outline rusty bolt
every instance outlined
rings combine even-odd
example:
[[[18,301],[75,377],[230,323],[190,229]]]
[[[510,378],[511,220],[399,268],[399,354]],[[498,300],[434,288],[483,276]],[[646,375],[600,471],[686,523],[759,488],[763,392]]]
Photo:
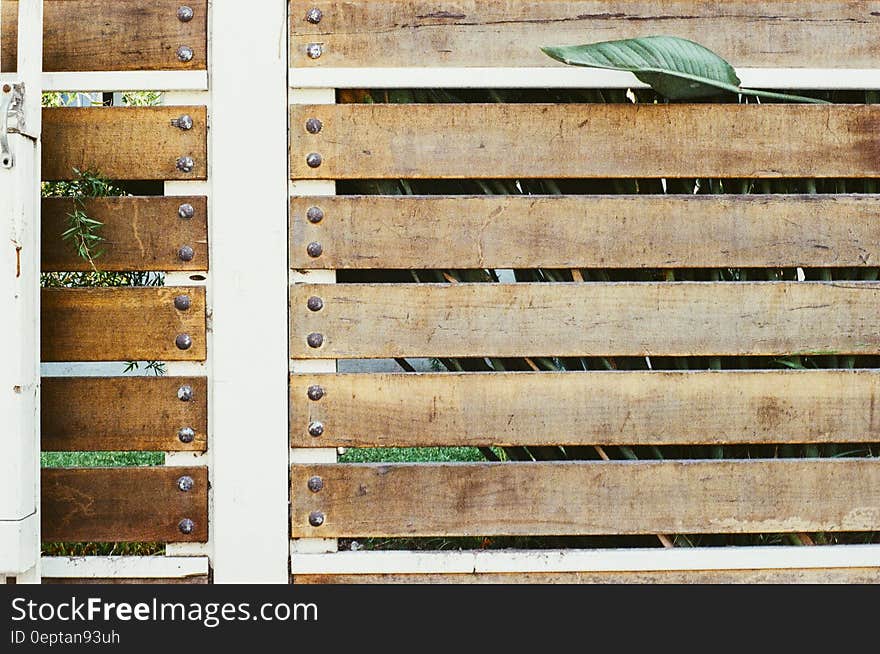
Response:
[[[319,311],[323,308],[323,300],[319,297],[313,296],[308,298],[307,303],[307,307],[309,310],[314,312]]]
[[[179,522],[178,527],[180,532],[184,534],[191,534],[194,528],[194,524],[192,520],[188,518],[184,518]]]
[[[178,389],[177,394],[179,400],[181,401],[188,402],[192,400],[193,395],[193,391],[192,386],[188,385],[183,385]]]
[[[309,118],[305,124],[306,131],[311,134],[317,134],[321,131],[323,126],[322,121],[316,118]]]
[[[323,249],[321,244],[317,242],[310,242],[307,247],[307,252],[310,257],[316,258],[322,255]]]
[[[318,59],[323,53],[323,49],[322,44],[318,43],[309,43],[306,48],[306,52],[309,58],[314,59]]]
[[[314,206],[307,209],[307,218],[311,223],[316,224],[320,222],[324,218],[324,214],[323,210],[318,207]]]
[[[314,527],[320,527],[324,522],[325,518],[323,513],[319,511],[312,511],[309,516],[309,524]]]
[[[306,158],[306,162],[309,167],[314,168],[321,166],[322,162],[322,156],[318,153],[309,153]]]
[[[318,476],[314,476],[309,479],[307,483],[309,490],[316,493],[322,490],[324,485],[322,478]]]
[[[312,8],[307,11],[306,18],[307,22],[312,24],[316,24],[320,23],[323,17],[323,12],[318,8]]]
[[[181,219],[193,219],[195,212],[194,207],[188,203],[184,203],[179,206],[178,210],[178,214]]]
[[[193,260],[194,256],[194,251],[192,247],[187,245],[179,247],[178,253],[178,257],[181,261],[185,262],[189,262]]]
[[[176,164],[176,168],[180,171],[186,173],[192,172],[195,164],[193,158],[188,156],[182,156],[177,159]]]
[[[182,492],[189,492],[194,486],[194,480],[189,476],[185,475],[180,477],[177,481],[177,485],[178,489]]]
[[[183,427],[178,432],[178,437],[181,442],[186,443],[190,443],[194,440],[195,436],[195,432],[192,428],[188,427]]]
[[[323,424],[319,421],[314,421],[309,424],[308,429],[309,434],[314,437],[320,437],[324,432],[324,428]]]
[[[307,342],[310,347],[315,348],[319,348],[323,343],[323,335],[319,333],[310,333],[307,337]]]
[[[324,389],[319,385],[310,385],[307,390],[307,395],[309,399],[313,401],[317,401],[321,399],[324,395]]]
[[[183,45],[179,47],[176,52],[177,58],[182,62],[189,62],[193,57],[193,50],[188,46]]]
[[[12,89],[11,85],[7,84],[4,84],[2,88],[3,93],[7,93],[11,92]]]
[[[192,8],[188,6],[184,5],[179,7],[177,11],[177,15],[178,19],[182,22],[189,22],[194,16],[194,12]]]
[[[175,343],[178,349],[185,350],[189,349],[192,345],[192,339],[189,334],[183,333],[176,336]]]
[[[183,311],[189,309],[191,305],[191,298],[187,295],[179,295],[174,298],[174,305],[176,309]]]

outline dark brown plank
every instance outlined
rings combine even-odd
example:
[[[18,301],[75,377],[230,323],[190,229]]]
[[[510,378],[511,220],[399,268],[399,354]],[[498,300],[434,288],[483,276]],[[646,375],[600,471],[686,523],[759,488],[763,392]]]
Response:
[[[203,542],[208,538],[207,492],[208,484],[207,467],[126,467],[122,468],[64,468],[42,469],[42,538],[44,542],[65,541],[122,542],[126,541]],[[194,481],[191,490],[184,492],[178,486],[178,480],[185,475]],[[193,520],[193,528],[190,534],[182,533],[178,524],[185,519]]]
[[[194,197],[113,197],[84,200],[81,205],[68,198],[43,198],[42,203],[42,227],[41,258],[43,271],[90,271],[91,263],[77,255],[73,242],[62,240],[61,235],[67,228],[67,216],[77,208],[82,209],[90,218],[104,223],[98,232],[104,241],[97,247],[104,253],[94,259],[95,266],[101,271],[169,271],[208,270],[207,198]],[[180,218],[179,209],[183,204],[189,204],[195,210],[191,219]],[[193,259],[184,262],[178,252],[183,245],[193,249]]]
[[[76,177],[74,169],[97,172],[110,179],[123,180],[176,180],[207,179],[207,131],[206,110],[205,106],[159,106],[155,107],[68,107],[43,109],[43,125],[42,176],[44,180],[67,180]],[[185,114],[193,118],[193,128],[184,131],[171,122]],[[187,156],[193,158],[194,168],[190,173],[177,169],[178,159]]]
[[[769,371],[705,371],[675,372],[645,371],[343,374],[293,374],[290,381],[290,439],[293,447],[368,447],[566,445],[628,445],[880,442],[880,415],[875,415],[875,398],[880,395],[880,375],[877,371],[809,370]],[[309,434],[309,426],[318,421],[324,428],[319,438]],[[309,398],[309,388],[320,386],[322,396],[317,401]]]
[[[877,490],[880,480],[880,459],[780,459],[772,460],[515,463],[405,464],[307,464],[291,466],[292,537],[374,537],[516,535],[583,535],[675,533],[758,533],[830,531],[871,531],[880,529],[880,505]],[[318,476],[324,485],[319,492],[309,491],[308,479]],[[324,517],[321,526],[311,526],[310,516],[317,511]]]
[[[206,356],[205,287],[129,287],[125,288],[43,288],[41,295],[41,356],[43,361],[204,360]],[[175,308],[174,299],[182,294],[190,298],[190,308],[183,310]],[[187,349],[180,349],[176,343],[177,336],[188,333],[192,345]]]
[[[205,70],[207,65],[207,0],[187,0],[185,4],[193,9],[193,18],[185,22],[178,19],[177,10],[183,3],[178,0],[117,0],[108,3],[104,0],[44,0],[43,69],[48,72],[71,71],[186,70]],[[18,0],[2,0],[2,67],[5,73],[16,69]],[[182,62],[176,54],[180,45],[192,48],[192,60]]]
[[[431,0],[296,0],[291,3],[291,65],[307,67],[348,67],[479,66],[500,67],[553,65],[540,51],[540,46],[577,44],[662,33],[694,40],[718,52],[736,66],[766,67],[873,68],[880,55],[880,26],[875,18],[880,12],[880,3],[837,0],[813,2],[730,0],[715,2],[701,0],[523,0],[500,2],[493,0],[467,0],[443,4]],[[324,44],[323,54],[315,60],[306,55],[306,45],[315,42]],[[317,25],[305,20],[308,9],[321,8],[323,16]]]
[[[43,377],[41,381],[41,418],[42,450],[49,451],[205,451],[207,443],[207,379],[202,377]],[[182,442],[177,433],[184,428],[190,428],[196,433],[190,443]],[[188,387],[191,393],[179,392]]]
[[[677,282],[673,283],[621,282],[617,283],[296,284],[291,287],[291,358],[375,358],[409,356],[643,356],[833,354],[875,354],[880,352],[880,305],[877,301],[880,282]],[[321,297],[324,307],[316,312],[308,308],[309,297]],[[308,345],[309,334],[322,334],[323,340],[319,348]]]
[[[722,104],[335,104],[291,106],[291,178],[296,179],[407,178],[564,178],[715,177],[725,178],[848,177],[880,177],[880,142],[874,136],[880,129],[880,105]],[[318,134],[309,134],[304,127],[307,118],[321,119],[323,127]],[[308,154],[321,154],[321,164],[314,168],[307,164]]]
[[[363,196],[296,197],[291,199],[290,265],[293,269],[520,268],[810,267],[875,265],[880,259],[880,197],[869,195],[730,195],[620,196]],[[308,255],[307,245],[320,242],[324,251],[317,259]],[[319,223],[309,222],[307,212],[314,207],[324,212]]]

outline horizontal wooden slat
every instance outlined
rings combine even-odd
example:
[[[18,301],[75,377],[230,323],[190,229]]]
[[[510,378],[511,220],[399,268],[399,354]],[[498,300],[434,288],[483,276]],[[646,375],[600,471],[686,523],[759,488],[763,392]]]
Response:
[[[875,136],[880,127],[880,105],[594,104],[339,104],[291,106],[291,175],[293,179],[408,178],[572,178],[695,177],[747,178],[822,177],[874,177],[880,175],[880,143]],[[323,126],[318,134],[309,134],[304,127],[307,118],[321,119]],[[310,168],[306,160],[309,153],[321,154],[322,163]]]
[[[805,354],[809,353],[876,354],[880,349],[880,335],[875,327],[880,321],[879,282],[827,282],[671,283],[623,282],[613,283],[421,284],[296,284],[291,287],[291,358],[374,358],[408,356],[586,356],[599,355],[646,356]],[[323,309],[310,311],[306,303],[311,296],[322,298]],[[313,349],[307,342],[311,333],[323,335],[323,345]]]
[[[682,196],[497,196],[455,197],[433,196],[365,196],[297,197],[291,199],[291,268],[531,268],[583,268],[867,266],[880,262],[880,198],[868,195]],[[305,251],[310,242],[320,242],[324,253],[315,259]],[[321,223],[308,221],[307,211],[314,206],[324,211]]]
[[[85,584],[94,585],[105,585],[109,584],[120,585],[134,584],[138,585],[149,584],[158,584],[162,585],[171,584],[205,584],[209,583],[208,576],[204,575],[179,578],[68,578],[53,578],[41,577],[41,583],[59,585],[64,584],[71,585],[81,585]]]
[[[204,360],[206,356],[205,291],[204,287],[130,287],[122,288],[43,288],[41,296],[41,356],[43,361],[197,360]],[[174,307],[174,298],[184,294],[190,298],[190,307],[184,311]],[[177,347],[176,340],[180,334],[189,334],[192,344],[186,351]]]
[[[208,536],[207,511],[207,467],[125,467],[121,468],[66,468],[42,469],[42,541],[94,541],[99,542],[154,541],[167,542],[186,541],[205,542]],[[188,475],[194,482],[192,489],[186,492],[178,489],[178,479]],[[187,535],[180,532],[179,523],[185,519],[193,520],[193,531]]]
[[[44,0],[43,70],[48,72],[65,71],[192,70],[207,69],[207,0],[187,0],[186,5],[193,9],[193,18],[186,22],[177,19],[177,11],[182,3],[178,0],[119,0],[109,3],[104,0]],[[2,0],[2,69],[6,72],[14,70],[16,62],[18,1]],[[179,46],[189,46],[193,53],[191,61],[181,61],[176,54]]]
[[[165,451],[205,451],[207,439],[207,380],[203,377],[43,377],[41,385],[41,415],[42,447],[43,451],[131,451],[142,450]],[[196,435],[191,443],[183,443],[178,437],[179,430],[186,427],[193,429]],[[178,391],[186,385],[192,390],[190,400],[179,400]]]
[[[558,463],[408,464],[329,464],[295,465],[291,467],[292,529],[293,537],[370,537],[509,535],[577,535],[675,533],[747,533],[813,531],[868,531],[880,529],[880,503],[878,499],[880,459],[780,459],[766,460]],[[312,493],[306,484],[313,475],[323,479],[323,489]],[[310,513],[321,511],[325,522],[319,527],[310,526]]]
[[[123,180],[174,180],[207,179],[207,135],[206,108],[202,106],[160,106],[156,107],[121,107],[47,108],[43,110],[43,125],[42,176],[44,180],[64,180],[76,178],[74,169],[97,172],[110,179]],[[193,118],[193,128],[184,131],[171,122],[185,114]],[[193,158],[194,168],[188,173],[177,169],[178,158],[186,156]]]
[[[125,271],[148,270],[165,271],[208,270],[207,199],[202,197],[110,197],[84,200],[81,204],[67,198],[43,198],[42,203],[42,232],[41,255],[43,271],[88,271],[92,269],[90,263],[78,255],[72,242],[62,240],[61,235],[67,228],[67,216],[77,208],[82,209],[91,218],[104,224],[98,231],[103,240],[96,248],[104,252],[93,260],[97,268],[103,271]],[[182,219],[178,213],[179,208],[185,202],[195,209],[191,219]],[[188,261],[181,260],[177,252],[183,245],[193,248],[193,258]]]
[[[560,0],[499,2],[491,0],[469,0],[441,5],[430,0],[297,0],[291,4],[291,65],[304,67],[545,66],[552,65],[540,51],[540,46],[577,44],[660,33],[692,39],[716,51],[737,66],[803,67],[822,66],[845,68],[872,67],[878,58],[880,3],[838,0],[808,3],[779,0],[757,3],[747,0],[726,0],[722,3],[697,0],[666,0],[660,4],[647,0]],[[324,44],[321,57],[313,60],[306,55],[306,45],[315,42]],[[318,24],[307,22],[305,13],[314,6],[324,12]]]
[[[621,372],[614,371],[570,372],[331,374],[293,374],[290,383],[291,444],[295,447],[394,447],[456,445],[633,445],[852,442],[880,441],[880,415],[875,415],[875,397],[880,395],[880,374],[874,371],[775,371]],[[309,435],[307,426],[316,420],[324,426],[321,437]],[[319,385],[324,395],[316,402],[308,398],[308,388]]]
[[[494,573],[460,574],[407,574],[399,573],[377,574],[315,574],[293,575],[291,583],[298,584],[644,584],[874,584],[880,583],[880,568],[802,568],[775,570],[728,570],[612,572]]]

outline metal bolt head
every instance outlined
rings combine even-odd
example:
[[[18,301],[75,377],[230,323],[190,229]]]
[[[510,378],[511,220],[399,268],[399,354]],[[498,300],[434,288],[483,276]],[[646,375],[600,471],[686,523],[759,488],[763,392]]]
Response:
[[[310,333],[307,337],[307,343],[310,347],[315,348],[319,348],[323,343],[323,335],[319,333]]]
[[[319,527],[324,524],[325,517],[323,513],[319,511],[312,511],[309,516],[309,524],[314,527]]]
[[[313,59],[317,59],[321,56],[323,52],[323,48],[322,44],[318,43],[309,43],[306,48],[306,52],[309,58]]]
[[[188,6],[184,5],[179,7],[177,11],[177,15],[178,19],[182,22],[189,22],[194,16],[194,12],[192,8]]]
[[[192,247],[187,245],[179,247],[178,253],[178,257],[181,261],[185,262],[189,262],[193,260],[194,256],[194,251]]]
[[[11,85],[7,84],[2,85],[2,89],[3,93],[10,93],[12,89]]]
[[[178,211],[179,218],[188,220],[193,218],[195,213],[194,207],[190,203],[185,203],[180,205]]]
[[[315,258],[319,257],[322,253],[323,249],[321,244],[317,242],[310,242],[307,247],[307,252],[310,257]]]
[[[182,492],[189,492],[194,486],[194,480],[189,476],[184,475],[180,477],[177,481],[177,485],[178,489]]]
[[[189,62],[193,57],[193,50],[188,46],[179,46],[176,52],[177,58],[182,62]]]
[[[190,335],[185,333],[183,333],[176,336],[175,343],[178,349],[183,350],[188,350],[192,345],[192,339]]]
[[[319,297],[313,296],[308,298],[307,303],[307,307],[309,310],[314,312],[319,311],[323,308],[323,300]]]
[[[309,424],[308,429],[309,434],[314,437],[320,437],[324,432],[324,428],[323,424],[319,421],[314,421]]]
[[[314,168],[319,167],[322,163],[322,156],[318,153],[309,153],[306,157],[306,162],[309,167]]]
[[[192,172],[195,164],[193,158],[187,156],[183,156],[178,158],[176,163],[176,167],[179,171],[187,173]]]
[[[178,432],[178,436],[179,440],[183,443],[192,443],[195,437],[195,432],[192,428],[188,427],[183,427]]]
[[[321,399],[324,395],[324,389],[319,385],[310,385],[307,390],[307,395],[309,399],[313,401],[317,401]]]
[[[176,309],[183,311],[189,309],[191,305],[191,300],[190,296],[186,295],[179,295],[174,298],[174,305]]]
[[[316,118],[309,118],[305,124],[306,131],[311,134],[317,134],[321,131],[323,126],[322,121]]]
[[[184,114],[177,118],[171,120],[171,124],[176,127],[182,130],[187,131],[192,129],[193,125],[193,120],[191,116],[187,114]]]
[[[184,534],[191,534],[194,528],[194,524],[192,520],[188,518],[184,518],[179,522],[178,527],[179,531]]]
[[[307,209],[307,218],[311,223],[316,224],[320,222],[324,219],[324,214],[323,210],[318,207],[314,206]]]
[[[312,8],[307,11],[306,18],[307,22],[312,24],[316,24],[320,23],[323,17],[323,12],[318,8]]]
[[[317,476],[314,476],[309,479],[307,483],[309,490],[316,493],[322,490],[324,485],[322,478]]]
[[[184,385],[179,388],[177,392],[177,396],[180,401],[188,402],[192,400],[193,396],[193,391],[192,386],[188,385]]]

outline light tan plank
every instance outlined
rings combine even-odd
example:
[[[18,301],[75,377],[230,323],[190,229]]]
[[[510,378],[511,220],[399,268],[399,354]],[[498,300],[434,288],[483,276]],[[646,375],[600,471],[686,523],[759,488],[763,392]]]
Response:
[[[745,178],[824,177],[875,177],[880,175],[880,105],[594,104],[333,104],[291,106],[291,175],[293,179],[408,178],[519,178],[741,177]],[[304,127],[307,118],[321,119],[323,127],[318,134],[309,134]],[[308,153],[321,154],[322,164],[311,168],[306,162]]]
[[[65,180],[75,178],[74,168],[83,171],[90,170],[115,180],[172,180],[207,179],[207,135],[206,108],[202,106],[160,106],[156,107],[123,107],[43,108],[43,126],[42,175],[44,180]],[[193,118],[193,128],[184,131],[171,122],[185,114]],[[192,157],[194,165],[192,172],[183,172],[176,167],[178,159],[185,156]]]
[[[297,284],[291,287],[291,358],[375,358],[409,356],[646,356],[805,354],[809,353],[876,354],[880,349],[880,335],[875,327],[880,321],[879,282],[826,282],[673,283],[622,282],[614,283],[420,284]],[[324,301],[322,310],[312,311],[307,308],[308,298],[315,296]],[[324,337],[320,348],[309,347],[308,336],[314,333]]]
[[[783,459],[771,460],[560,463],[394,464],[320,464],[291,466],[292,537],[371,537],[514,535],[576,535],[678,533],[738,533],[836,531],[870,531],[880,529],[880,505],[877,488],[880,483],[880,459]],[[322,478],[323,489],[311,492],[306,482],[313,476]],[[321,511],[324,521],[321,526],[310,526],[310,514]]]
[[[102,378],[44,377],[41,382],[41,415],[42,447],[43,451],[205,451],[207,442],[207,379],[203,377],[106,377]],[[196,434],[190,443],[181,442],[178,431],[187,427],[192,428]],[[190,399],[179,399],[178,391],[186,386],[191,389]]]
[[[487,196],[465,197],[427,196],[361,196],[297,197],[291,199],[291,268],[366,268],[394,269],[425,268],[597,268],[864,266],[880,263],[880,198],[868,195],[679,196]],[[325,214],[320,223],[309,222],[306,212],[315,206]],[[321,257],[309,257],[306,247],[316,241],[324,248]]]
[[[880,396],[880,375],[875,371],[776,371],[622,372],[613,371],[573,372],[332,374],[294,374],[290,382],[291,445],[295,447],[362,447],[568,445],[633,445],[880,442],[880,412],[875,412],[875,398]],[[324,425],[320,438],[309,435],[308,426],[315,421]],[[317,400],[309,400],[308,389],[319,386],[323,395]]]
[[[207,493],[208,486],[207,467],[123,467],[119,468],[66,468],[42,469],[42,538],[44,542],[67,541],[123,542],[128,541],[154,541],[167,542],[186,541],[205,542],[208,536]],[[179,490],[178,479],[188,475],[194,482],[190,491]],[[185,519],[193,520],[193,531],[186,535],[180,531],[179,522]]]
[[[873,68],[879,56],[880,28],[876,19],[880,6],[878,2],[823,1],[810,3],[775,0],[758,3],[748,0],[726,0],[722,3],[696,0],[665,0],[661,3],[644,0],[520,0],[512,2],[470,0],[441,4],[427,0],[295,0],[291,5],[291,65],[307,67],[518,66],[552,66],[538,48],[548,45],[572,45],[660,33],[692,39],[718,52],[736,66],[777,67]],[[325,52],[316,60],[306,56],[307,43],[322,42]],[[305,13],[314,6],[324,12],[319,24],[308,23]]]
[[[202,360],[206,358],[205,291],[204,287],[130,287],[123,288],[43,288],[41,295],[41,356],[43,361]],[[174,307],[174,298],[184,294],[190,298],[190,307],[184,311]],[[189,334],[192,346],[185,350],[177,347],[176,340],[180,334]]]
[[[206,197],[109,197],[84,200],[81,206],[66,198],[43,198],[42,203],[42,228],[41,258],[43,271],[88,271],[92,269],[90,263],[78,255],[72,242],[62,240],[61,235],[67,228],[67,216],[79,207],[91,218],[104,224],[98,231],[103,240],[98,247],[104,253],[94,259],[95,266],[101,271],[167,271],[208,269],[207,203]],[[194,212],[193,218],[182,219],[177,211],[183,203],[192,205]],[[182,261],[178,253],[182,245],[193,248],[193,258],[188,261]]]
[[[205,70],[207,63],[207,0],[117,0],[111,3],[104,0],[44,0],[43,70],[49,72],[70,71],[187,70]],[[16,69],[18,1],[2,0],[2,68],[5,73]],[[193,9],[193,18],[186,23],[178,19],[177,12],[182,3]],[[193,55],[190,61],[181,61],[176,54],[179,46],[190,46]]]
[[[795,568],[769,570],[709,570],[685,571],[594,572],[444,574],[309,574],[292,576],[293,584],[474,584],[693,584],[880,584],[880,568]]]

